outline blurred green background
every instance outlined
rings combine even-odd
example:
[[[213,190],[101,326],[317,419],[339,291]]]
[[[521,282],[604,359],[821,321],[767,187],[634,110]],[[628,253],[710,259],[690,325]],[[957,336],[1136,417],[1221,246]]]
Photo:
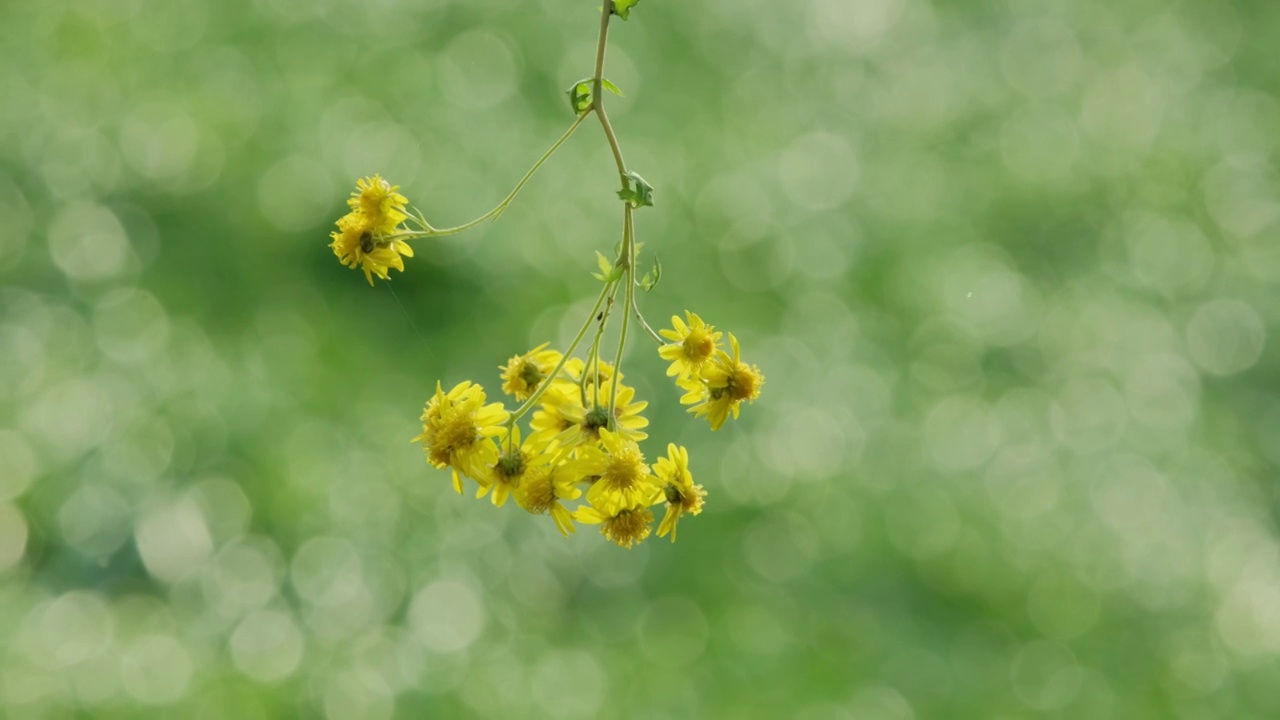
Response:
[[[382,172],[438,225],[460,224],[490,208],[572,119],[561,90],[593,70],[597,2],[53,0],[0,3],[0,716],[14,717],[732,717],[905,720],[916,718],[1261,718],[1280,717],[1280,548],[1276,535],[1280,397],[1275,329],[1280,321],[1279,5],[1271,2],[811,0],[645,1],[613,31],[607,73],[627,94],[609,101],[628,164],[656,186],[657,207],[637,213],[639,239],[665,262],[664,282],[640,300],[654,324],[688,308],[735,335],[769,378],[762,399],[716,434],[684,412],[648,340],[634,342],[624,369],[651,407],[651,460],[672,440],[690,447],[694,477],[710,491],[705,513],[682,523],[678,545],[654,538],[628,553],[586,528],[565,541],[548,520],[458,497],[408,440],[434,384],[476,379],[497,395],[497,365],[545,340],[564,345],[594,298],[593,253],[619,239],[615,171],[598,125],[587,123],[496,224],[418,247],[405,273],[374,289],[330,254],[327,236],[357,176]]]

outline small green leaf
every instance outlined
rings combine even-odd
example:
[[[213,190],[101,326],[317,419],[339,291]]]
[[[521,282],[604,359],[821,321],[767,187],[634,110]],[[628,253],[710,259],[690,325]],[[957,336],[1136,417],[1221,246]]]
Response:
[[[570,106],[574,113],[579,115],[587,111],[591,107],[592,89],[591,85],[592,80],[588,78],[579,81],[573,84],[566,92],[569,98]]]
[[[593,274],[593,276],[602,281],[613,271],[613,264],[601,253],[597,250],[597,260],[600,273],[598,274]]]
[[[603,87],[613,93],[621,97],[624,96],[621,90],[613,83],[606,78],[601,78],[601,82]]]
[[[628,20],[630,11],[640,0],[614,0],[612,4],[612,9],[613,13],[619,16],[623,21]]]
[[[637,173],[630,171],[625,176],[634,183],[635,187],[618,191],[618,196],[623,200],[630,203],[633,208],[646,207],[652,207],[654,203],[653,198],[653,188]]]
[[[638,285],[647,292],[651,290],[657,285],[660,280],[662,272],[660,261],[655,257],[654,263],[651,270],[645,273],[642,279],[638,281]]]

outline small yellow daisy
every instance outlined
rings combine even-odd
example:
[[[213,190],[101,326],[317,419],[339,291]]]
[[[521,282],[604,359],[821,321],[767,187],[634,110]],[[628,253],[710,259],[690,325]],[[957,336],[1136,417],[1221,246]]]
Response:
[[[662,487],[657,478],[651,474],[649,466],[645,464],[643,454],[636,443],[606,429],[601,429],[599,448],[593,445],[583,448],[581,457],[578,463],[578,472],[587,477],[598,477],[587,493],[587,500],[593,506],[607,513],[612,513],[622,507],[646,507],[661,501]]]
[[[422,442],[427,460],[436,468],[452,467],[453,484],[458,493],[462,493],[461,473],[467,475],[484,487],[492,483],[491,467],[498,461],[499,451],[492,438],[502,438],[506,431],[502,425],[510,416],[500,403],[485,404],[486,397],[482,388],[464,380],[446,394],[438,382],[436,393],[427,404],[422,415],[423,433],[412,440]]]
[[[391,267],[403,272],[404,268],[401,256],[412,257],[414,252],[404,240],[382,240],[374,233],[366,216],[359,211],[346,214],[337,221],[338,230],[330,234],[334,241],[329,245],[342,264],[351,268],[361,268],[369,284],[373,286],[373,275],[388,281]]]
[[[357,180],[357,189],[348,200],[348,204],[352,210],[361,213],[367,219],[370,229],[376,234],[393,234],[399,224],[408,218],[406,206],[408,198],[397,192],[400,186],[393,186],[377,174]]]
[[[530,425],[535,438],[544,443],[549,443],[576,424],[572,417],[578,417],[585,412],[582,408],[578,386],[572,383],[562,383],[557,381],[541,396],[538,410],[534,412]]]
[[[561,360],[562,354],[558,351],[546,349],[549,343],[544,343],[524,354],[512,357],[505,366],[500,366],[503,392],[513,396],[518,401],[526,401]]]
[[[571,533],[576,532],[572,515],[562,501],[577,499],[583,493],[577,486],[578,477],[575,464],[570,462],[552,462],[533,466],[526,471],[524,479],[513,493],[518,505],[531,514],[550,514],[560,532],[566,537]]]
[[[530,438],[521,445],[520,426],[515,426],[504,444],[497,460],[491,465],[489,475],[492,481],[489,485],[482,484],[477,492],[476,498],[482,497],[492,490],[491,500],[494,506],[502,507],[511,493],[518,489],[526,476],[534,466],[545,466],[553,461],[554,457],[544,451],[550,449]]]
[[[667,371],[667,376],[678,376],[682,378],[697,375],[719,349],[719,341],[722,336],[722,332],[715,332],[713,326],[708,325],[696,314],[686,311],[687,324],[677,316],[672,317],[673,330],[662,329],[659,334],[673,342],[658,348],[661,357],[671,363]]]
[[[740,360],[739,344],[734,335],[730,334],[732,356],[722,351],[702,370],[700,381],[690,380],[678,383],[689,392],[680,400],[684,404],[699,403],[688,410],[700,417],[708,417],[713,430],[718,430],[730,414],[736,419],[742,402],[752,402],[759,397],[765,378],[757,366],[744,364]]]
[[[559,397],[568,400],[555,409],[559,416],[568,422],[568,427],[557,436],[557,440],[566,448],[575,448],[594,443],[601,439],[601,431],[610,426],[608,408],[613,381],[603,382],[595,393],[595,406],[591,408],[584,407],[575,391]],[[614,411],[613,430],[629,440],[640,441],[649,437],[642,429],[649,425],[649,420],[640,414],[649,404],[645,401],[633,402],[636,390],[619,382]]]
[[[618,508],[612,511],[603,511],[590,505],[577,508],[574,517],[577,521],[586,524],[600,524],[602,535],[619,546],[629,549],[649,536],[654,516],[648,507]]]
[[[683,514],[698,515],[702,510],[706,493],[701,485],[695,485],[688,467],[688,454],[686,448],[668,444],[667,457],[660,457],[653,467],[653,472],[663,484],[663,491],[667,504],[666,513],[659,527],[657,535],[662,537],[670,533],[672,541],[676,541],[676,533],[678,521]]]

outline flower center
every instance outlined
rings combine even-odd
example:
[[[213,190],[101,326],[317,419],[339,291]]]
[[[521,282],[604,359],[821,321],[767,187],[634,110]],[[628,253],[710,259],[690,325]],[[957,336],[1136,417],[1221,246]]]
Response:
[[[728,376],[726,389],[733,400],[750,400],[758,396],[761,378],[755,370],[747,365],[739,364],[735,371]]]
[[[609,415],[607,409],[603,407],[596,407],[586,413],[582,422],[584,430],[594,435],[598,435],[598,430],[609,426]]]
[[[544,376],[540,369],[532,362],[526,361],[522,363],[518,373],[519,377],[526,385],[530,389],[536,388],[541,381],[543,380]]]
[[[525,468],[524,454],[518,450],[512,450],[503,455],[495,466],[495,470],[499,480],[509,485],[517,485]]]
[[[665,486],[664,491],[665,497],[668,503],[672,505],[681,505],[683,501],[683,496],[679,489],[673,484],[669,483]]]
[[[643,456],[635,446],[627,446],[610,456],[602,477],[611,487],[625,492],[635,486],[643,474]]]
[[[615,516],[606,521],[603,527],[604,534],[612,541],[621,546],[629,548],[649,535],[653,514],[646,509],[631,510],[623,509]]]
[[[704,361],[711,356],[714,350],[714,343],[710,335],[702,331],[692,330],[683,342],[683,346],[685,357],[692,362],[699,363]]]

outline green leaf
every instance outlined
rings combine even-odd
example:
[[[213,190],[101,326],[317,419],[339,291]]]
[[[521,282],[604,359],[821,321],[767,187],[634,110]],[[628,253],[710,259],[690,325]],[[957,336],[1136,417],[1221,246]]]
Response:
[[[570,106],[574,113],[579,115],[587,111],[591,107],[592,89],[592,79],[588,78],[574,83],[566,92],[569,98]]]
[[[603,87],[613,93],[621,97],[624,96],[621,90],[613,83],[606,78],[602,78],[601,81]]]
[[[623,200],[630,203],[633,208],[646,207],[652,207],[654,203],[653,198],[653,188],[637,173],[630,171],[625,176],[633,182],[635,187],[617,191],[618,196]]]
[[[647,292],[651,290],[657,285],[660,280],[662,272],[661,264],[656,256],[651,270],[645,273],[644,277],[639,282],[639,286]]]
[[[630,11],[640,0],[614,0],[612,4],[612,9],[613,13],[619,16],[623,21],[628,20]]]
[[[611,282],[622,276],[623,272],[623,268],[610,261],[610,260],[597,250],[597,261],[600,272],[591,274],[593,277],[603,282]]]

